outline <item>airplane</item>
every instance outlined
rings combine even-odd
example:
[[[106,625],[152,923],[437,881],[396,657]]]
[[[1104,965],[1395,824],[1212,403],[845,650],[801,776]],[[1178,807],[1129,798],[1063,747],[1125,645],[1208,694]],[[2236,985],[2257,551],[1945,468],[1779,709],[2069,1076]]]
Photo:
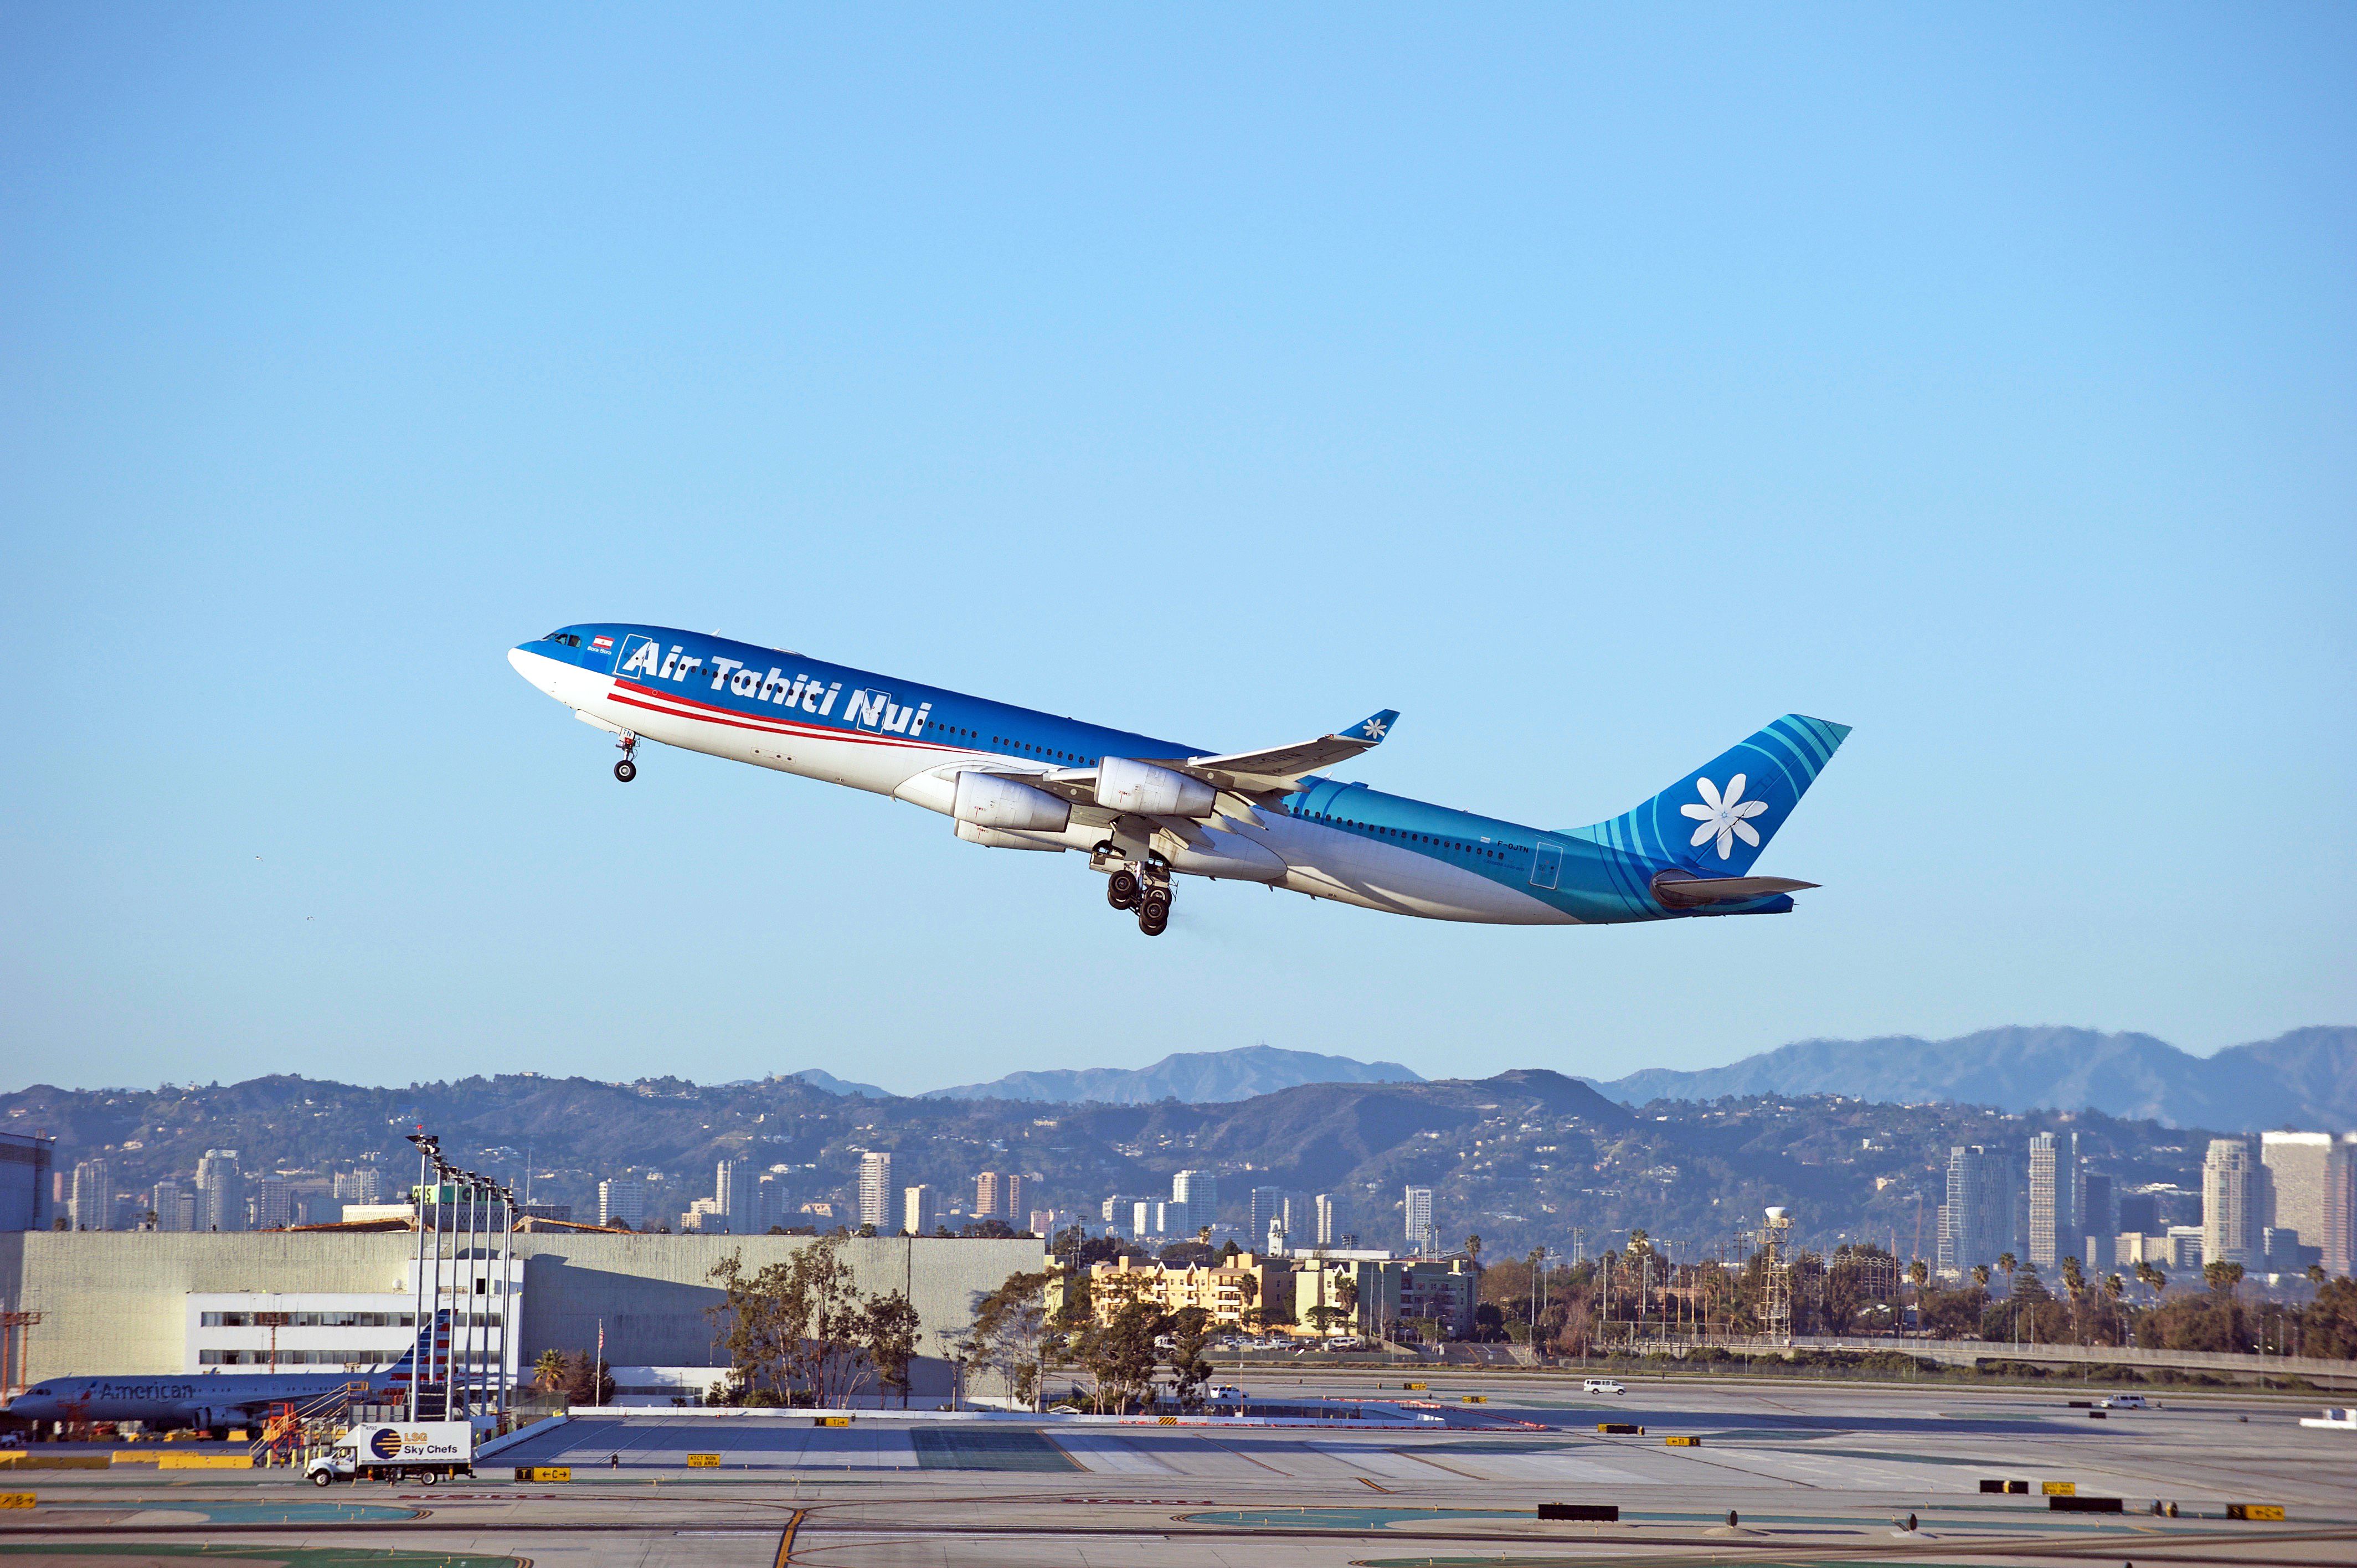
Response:
[[[1399,714],[1388,709],[1312,740],[1255,751],[1221,753],[811,659],[798,653],[662,627],[602,623],[568,626],[511,650],[509,662],[528,682],[617,740],[616,779],[634,779],[641,739],[885,795],[951,817],[959,840],[1004,850],[1083,853],[1107,880],[1107,900],[1152,937],[1168,927],[1174,875],[1251,882],[1391,914],[1493,924],[1598,924],[1790,911],[1792,894],[1817,884],[1751,874],[1754,861],[1848,733],[1848,726],[1793,714],[1779,718],[1635,809],[1591,827],[1545,830],[1386,793],[1324,774],[1383,743]]]
[[[230,1373],[65,1377],[44,1379],[0,1406],[0,1420],[7,1423],[137,1422],[149,1430],[192,1429],[221,1431],[242,1424],[257,1423],[276,1406],[304,1404],[349,1391],[351,1402],[385,1404],[408,1402],[410,1379],[423,1351],[428,1355],[429,1382],[438,1385],[449,1358],[451,1310],[438,1309],[431,1329],[421,1326],[414,1343],[396,1361],[369,1370],[301,1374]],[[427,1350],[428,1332],[438,1335],[434,1348]],[[436,1385],[431,1391],[437,1406],[443,1391]]]

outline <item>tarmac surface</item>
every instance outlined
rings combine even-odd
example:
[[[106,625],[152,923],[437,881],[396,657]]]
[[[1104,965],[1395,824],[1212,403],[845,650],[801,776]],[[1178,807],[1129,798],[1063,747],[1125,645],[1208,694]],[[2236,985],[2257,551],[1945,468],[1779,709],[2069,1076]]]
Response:
[[[813,1426],[809,1416],[716,1417],[688,1412],[567,1422],[487,1461],[477,1479],[437,1487],[368,1482],[317,1488],[278,1472],[111,1470],[0,1473],[0,1491],[34,1493],[35,1506],[0,1510],[0,1567],[115,1568],[189,1562],[316,1568],[624,1564],[1046,1565],[1495,1565],[1505,1568],[1594,1563],[2344,1563],[2357,1561],[2357,1436],[2298,1427],[2319,1402],[2246,1394],[2165,1395],[2158,1409],[2093,1416],[2067,1402],[2086,1392],[1730,1380],[1631,1383],[1624,1397],[1581,1395],[1577,1376],[1435,1372],[1416,1393],[1388,1374],[1242,1379],[1254,1399],[1348,1398],[1372,1416],[1417,1412],[1448,1418],[1426,1430],[906,1420],[863,1414],[847,1426]],[[1541,1521],[1541,1502],[1618,1506],[1614,1523]],[[2054,1511],[2044,1484],[2124,1503],[2120,1514]],[[518,1466],[570,1472],[564,1481],[513,1479]],[[2025,1482],[2027,1493],[1985,1494],[1986,1479]],[[1599,1434],[1598,1422],[1643,1426],[1643,1434]],[[2258,1505],[2258,1518],[2228,1518],[2228,1505]]]

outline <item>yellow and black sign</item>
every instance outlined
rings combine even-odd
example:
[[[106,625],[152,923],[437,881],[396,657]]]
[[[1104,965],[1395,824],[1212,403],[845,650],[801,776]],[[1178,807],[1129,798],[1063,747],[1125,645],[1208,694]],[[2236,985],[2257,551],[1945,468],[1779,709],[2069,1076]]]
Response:
[[[1668,1446],[1701,1446],[1701,1439],[1696,1435],[1672,1435],[1664,1438],[1664,1444]]]
[[[2042,1494],[2049,1497],[2069,1497],[2076,1495],[2075,1482],[2047,1481],[2040,1484]]]
[[[1642,1435],[1644,1431],[1641,1425],[1620,1423],[1599,1423],[1597,1427],[1598,1433],[1605,1434],[1629,1434]]]
[[[721,1466],[721,1455],[714,1453],[691,1453],[686,1455],[686,1466],[693,1468],[716,1468]]]
[[[2282,1521],[2286,1517],[2285,1509],[2281,1505],[2228,1504],[2226,1516],[2231,1520]]]
[[[818,1426],[832,1427],[846,1427],[852,1424],[853,1418],[847,1415],[832,1415],[814,1418],[814,1424]]]
[[[1408,1391],[1426,1391],[1428,1387],[1427,1382],[1416,1381],[1411,1381],[1404,1384],[1404,1388]]]
[[[570,1467],[541,1467],[517,1466],[514,1473],[515,1480],[522,1482],[544,1483],[568,1483],[572,1479]]]
[[[29,1492],[0,1493],[0,1509],[30,1509],[36,1506],[36,1494]]]
[[[1460,1397],[1461,1402],[1468,1404],[1482,1404],[1487,1402],[1487,1395],[1467,1394]]]

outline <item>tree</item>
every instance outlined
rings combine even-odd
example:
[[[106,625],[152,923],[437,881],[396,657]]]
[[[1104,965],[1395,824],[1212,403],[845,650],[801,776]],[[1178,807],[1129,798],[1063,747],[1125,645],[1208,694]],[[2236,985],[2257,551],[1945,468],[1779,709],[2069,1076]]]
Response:
[[[2244,1275],[2243,1264],[2222,1260],[2207,1262],[2203,1268],[2203,1279],[2212,1290],[2232,1296]]]
[[[1466,1237],[1464,1249],[1470,1262],[1478,1273],[1480,1265],[1480,1258],[1483,1243],[1482,1238],[1476,1232]]]
[[[1320,1304],[1310,1308],[1307,1315],[1313,1327],[1322,1335],[1330,1335],[1339,1325],[1349,1320],[1351,1313],[1337,1304]]]
[[[2007,1277],[2009,1289],[2011,1279],[2018,1267],[2018,1261],[2016,1255],[2008,1251],[2000,1254],[1996,1262],[1998,1271]]]
[[[883,1386],[899,1391],[906,1409],[910,1392],[909,1369],[916,1357],[920,1326],[919,1314],[903,1293],[893,1291],[868,1300],[858,1325],[857,1338]]]
[[[586,1350],[565,1360],[564,1387],[567,1403],[578,1406],[603,1405],[610,1402],[615,1386],[609,1369]]]
[[[1182,1408],[1192,1409],[1200,1405],[1201,1390],[1214,1369],[1201,1353],[1211,1335],[1212,1326],[1210,1314],[1201,1308],[1189,1306],[1169,1316],[1165,1326],[1171,1342],[1169,1359],[1176,1391]]]
[[[1041,1349],[1049,1322],[1044,1298],[1049,1274],[1017,1271],[993,1291],[975,1294],[972,1337],[980,1359],[1000,1372],[1011,1404],[1036,1405],[1040,1373]]]
[[[1133,1294],[1082,1332],[1078,1348],[1079,1359],[1094,1381],[1093,1402],[1099,1413],[1127,1411],[1133,1403],[1142,1403],[1152,1386],[1159,1360],[1156,1343],[1166,1320],[1157,1302]]]
[[[729,1351],[732,1368],[748,1391],[767,1391],[783,1402],[807,1402],[824,1407],[842,1404],[879,1370],[868,1340],[889,1346],[898,1331],[896,1307],[879,1320],[870,1315],[878,1303],[859,1292],[841,1254],[840,1238],[830,1236],[797,1250],[790,1258],[748,1275],[737,1252],[709,1273],[723,1289],[723,1301],[707,1311],[718,1329],[716,1342]],[[907,1328],[913,1356],[914,1316],[910,1310]]]
[[[1985,1292],[1991,1280],[1992,1273],[1988,1264],[1975,1264],[1971,1271],[1971,1276],[1977,1287]]]
[[[567,1373],[566,1359],[562,1351],[551,1348],[543,1350],[533,1363],[533,1386],[544,1392],[554,1392],[564,1385]]]

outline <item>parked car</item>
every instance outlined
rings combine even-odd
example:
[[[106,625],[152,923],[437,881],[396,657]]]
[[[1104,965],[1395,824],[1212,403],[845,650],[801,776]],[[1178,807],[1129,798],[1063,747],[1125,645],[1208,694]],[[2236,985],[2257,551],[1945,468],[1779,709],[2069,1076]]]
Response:
[[[1585,1394],[1606,1395],[1623,1395],[1626,1391],[1624,1385],[1618,1380],[1607,1378],[1592,1378],[1584,1380],[1581,1391]]]

